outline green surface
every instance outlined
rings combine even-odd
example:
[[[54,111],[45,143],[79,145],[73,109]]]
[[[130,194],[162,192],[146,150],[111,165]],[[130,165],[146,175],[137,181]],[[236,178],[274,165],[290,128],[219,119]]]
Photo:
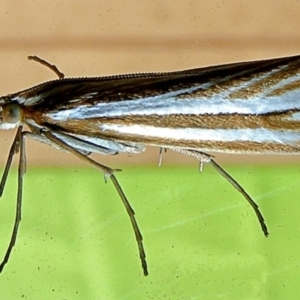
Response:
[[[275,167],[271,166],[238,166],[226,168],[244,187],[258,203],[269,227],[270,235],[268,239],[264,237],[254,213],[244,199],[219,175],[210,167],[205,165],[203,173],[199,174],[197,167],[127,167],[117,175],[123,188],[136,212],[137,219],[143,234],[150,274],[147,278],[143,276],[131,225],[122,204],[111,183],[104,184],[102,175],[91,169],[29,168],[25,177],[22,218],[17,243],[9,262],[0,276],[0,299],[240,299],[298,299],[299,284],[300,216],[299,206],[300,184],[300,166]],[[13,222],[16,197],[16,172],[12,171],[6,189],[0,203],[0,252],[3,257],[10,237]]]

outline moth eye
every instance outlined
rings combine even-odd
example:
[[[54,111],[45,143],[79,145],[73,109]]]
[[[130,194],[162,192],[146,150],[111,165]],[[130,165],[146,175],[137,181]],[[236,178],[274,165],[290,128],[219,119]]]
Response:
[[[3,121],[7,123],[14,124],[18,123],[21,119],[22,111],[19,105],[14,103],[10,104],[8,104],[3,107],[2,115]]]

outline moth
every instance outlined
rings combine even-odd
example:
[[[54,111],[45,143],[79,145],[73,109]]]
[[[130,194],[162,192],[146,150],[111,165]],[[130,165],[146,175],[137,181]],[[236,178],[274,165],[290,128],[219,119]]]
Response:
[[[0,185],[0,195],[2,195],[14,154],[19,154],[17,203],[15,221],[10,242],[0,267],[0,273],[8,261],[16,241],[21,215],[23,180],[26,168],[25,139],[30,138],[71,153],[104,173],[105,180],[111,180],[119,195],[128,213],[134,232],[144,275],[148,275],[148,270],[142,235],[137,223],[134,211],[124,193],[116,177],[115,170],[89,157],[92,152],[110,156],[120,153],[136,154],[144,151],[147,145],[155,146],[162,150],[171,150],[194,157],[202,164],[207,163],[214,167],[248,202],[256,214],[264,235],[268,237],[268,230],[263,217],[257,205],[240,184],[217,163],[210,152],[262,154],[300,154],[300,56],[286,57],[259,61],[236,63],[181,71],[161,73],[142,73],[90,78],[67,78],[53,65],[35,56],[28,57],[48,67],[58,75],[59,79],[43,83],[19,92],[0,97],[0,129],[16,129],[16,134],[11,147]]]

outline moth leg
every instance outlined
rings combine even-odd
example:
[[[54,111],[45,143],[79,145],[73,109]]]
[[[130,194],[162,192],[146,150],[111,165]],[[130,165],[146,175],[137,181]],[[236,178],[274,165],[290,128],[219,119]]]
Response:
[[[0,188],[0,197],[2,196],[6,182],[11,165],[13,157],[13,156],[19,152],[19,142],[20,140],[19,135],[21,134],[22,130],[22,126],[19,127],[13,142],[11,146],[7,160],[3,174],[1,179]]]
[[[10,167],[12,158],[15,153],[20,152],[18,170],[18,185],[17,200],[15,220],[11,238],[3,260],[0,265],[0,274],[8,261],[12,250],[15,244],[18,232],[19,224],[21,220],[22,199],[23,183],[23,177],[26,171],[26,166],[25,143],[25,136],[22,131],[22,125],[18,129],[18,130],[10,151],[8,160],[5,169],[4,174],[2,178],[1,185],[2,190],[3,190],[8,172]],[[3,186],[2,184],[3,181]]]
[[[47,67],[51,70],[57,75],[59,79],[62,79],[66,76],[61,72],[60,72],[58,68],[54,65],[53,65],[46,61],[42,59],[37,56],[28,56],[28,59],[31,60],[35,61]]]
[[[143,244],[143,238],[135,217],[135,213],[130,204],[114,174],[114,170],[95,161],[79,151],[58,138],[49,131],[46,131],[42,134],[47,138],[53,143],[65,150],[73,154],[82,160],[92,165],[104,173],[105,178],[110,178],[120,197],[124,205],[130,219],[135,235],[139,251],[139,254],[144,275],[147,276],[148,274],[148,269],[146,260],[146,256]]]
[[[163,153],[166,153],[167,151],[167,149],[162,147],[160,147],[159,150],[159,155],[158,166],[161,166],[162,164]]]
[[[213,156],[210,155],[203,152],[198,151],[194,150],[184,149],[183,150],[175,148],[172,148],[172,150],[188,155],[197,159],[198,160],[200,160],[200,164],[203,164],[203,162],[210,163],[217,171],[220,174],[238,191],[240,192],[254,210],[261,226],[263,232],[266,237],[269,235],[267,227],[264,219],[259,209],[259,207],[250,196],[238,182],[228,173],[218,164],[214,161]]]
[[[138,245],[139,253],[140,258],[144,275],[147,276],[148,274],[148,270],[145,251],[143,245],[143,238],[138,226],[137,222],[135,218],[135,213],[129,202],[122,189],[114,174],[113,173],[110,177],[122,201],[125,207],[130,219],[132,226],[133,227],[136,239]]]

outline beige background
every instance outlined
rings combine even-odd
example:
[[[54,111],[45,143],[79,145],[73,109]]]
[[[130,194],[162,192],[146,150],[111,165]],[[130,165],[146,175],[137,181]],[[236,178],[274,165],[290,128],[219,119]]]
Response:
[[[11,92],[15,92],[56,77],[49,70],[33,62],[27,61],[26,56],[36,54],[55,64],[68,76],[96,76],[119,73],[155,71],[168,71],[230,62],[251,60],[291,55],[300,53],[300,1],[187,1],[183,0],[137,1],[80,1],[0,1],[0,94],[4,95]],[[79,164],[77,159],[30,140],[27,148],[29,164]],[[111,165],[127,163],[157,163],[158,156],[156,150],[129,159],[123,156],[100,159]],[[0,133],[0,165],[4,164],[14,134],[10,131]],[[178,163],[181,156],[174,157],[168,154],[164,156],[165,162]],[[224,158],[233,163],[241,160],[230,155]],[[279,158],[263,158],[264,162],[279,162]],[[242,161],[251,163],[259,158],[242,158]],[[218,156],[220,162],[223,157]]]

